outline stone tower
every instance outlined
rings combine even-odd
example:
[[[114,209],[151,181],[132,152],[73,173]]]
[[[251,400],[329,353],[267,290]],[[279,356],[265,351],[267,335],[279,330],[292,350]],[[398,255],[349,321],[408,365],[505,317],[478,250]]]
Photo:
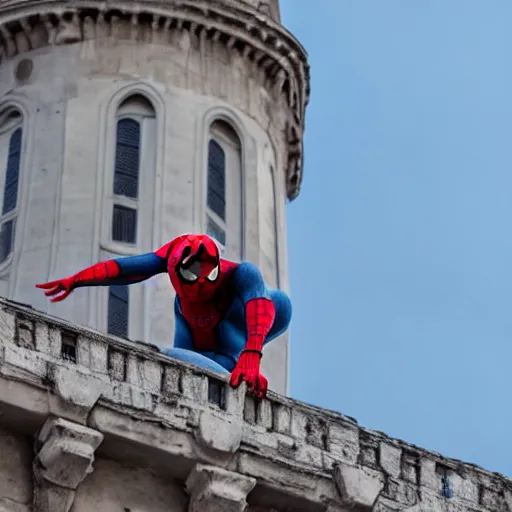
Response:
[[[106,2],[81,0],[41,1],[0,0],[0,183],[3,187],[0,224],[0,295],[30,305],[39,310],[100,331],[164,346],[173,345],[173,292],[165,275],[134,286],[79,289],[63,302],[52,306],[34,284],[64,277],[103,259],[152,251],[183,232],[209,232],[221,242],[227,259],[252,261],[261,268],[269,285],[288,289],[285,202],[298,196],[301,179],[304,117],[309,91],[309,74],[305,49],[280,25],[278,0],[163,0]],[[287,392],[288,342],[286,335],[268,347],[263,367],[273,390]]]

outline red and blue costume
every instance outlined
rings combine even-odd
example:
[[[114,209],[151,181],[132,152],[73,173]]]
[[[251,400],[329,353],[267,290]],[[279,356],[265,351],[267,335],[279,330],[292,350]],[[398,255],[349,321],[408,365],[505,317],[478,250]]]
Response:
[[[109,260],[94,265],[70,277],[36,286],[43,289],[53,302],[64,300],[75,288],[89,286],[134,284],[166,271],[176,292],[174,348],[162,351],[178,359],[224,373],[231,373],[230,383],[235,388],[243,381],[247,382],[251,391],[258,397],[266,396],[267,380],[260,372],[260,362],[264,345],[284,332],[288,328],[291,318],[291,304],[288,296],[281,291],[268,289],[258,268],[249,262],[235,263],[221,258],[217,244],[207,235],[182,235],[152,253]]]

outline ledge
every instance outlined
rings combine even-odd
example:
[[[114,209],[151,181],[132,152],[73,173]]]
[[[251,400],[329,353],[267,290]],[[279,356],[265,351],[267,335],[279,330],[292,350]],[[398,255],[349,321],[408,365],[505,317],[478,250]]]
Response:
[[[0,299],[0,426],[45,440],[49,418],[56,418],[70,431],[81,432],[83,446],[97,447],[96,454],[140,465],[185,482],[195,500],[193,510],[200,510],[204,499],[221,489],[226,481],[235,482],[234,490],[214,495],[220,510],[242,510],[245,505],[242,488],[248,493],[247,502],[252,506],[270,507],[279,510],[285,506],[321,512],[450,510],[508,512],[512,503],[512,481],[472,465],[449,459],[360,426],[351,418],[271,393],[258,404],[242,387],[233,391],[222,376],[190,366],[158,353],[153,346],[101,335],[35,311],[28,307]],[[88,470],[89,452],[76,449],[73,454],[80,464],[69,493]],[[443,484],[448,480],[453,496],[450,500],[443,496]]]
[[[310,88],[309,67],[305,50],[295,38],[281,25],[255,9],[240,3],[230,3],[224,0],[209,1],[191,0],[172,2],[157,0],[146,0],[143,4],[129,0],[119,0],[106,3],[100,0],[0,0],[0,61],[48,45],[70,44],[103,36],[116,36],[112,27],[119,22],[129,21],[132,26],[151,34],[147,42],[152,42],[159,33],[172,30],[187,31],[202,41],[210,40],[226,46],[227,50],[240,53],[260,71],[265,78],[264,86],[278,98],[283,97],[288,109],[285,133],[288,150],[287,177],[287,193],[290,200],[298,195],[302,178],[303,160],[303,137],[305,121],[305,110],[309,100]],[[147,41],[139,37],[138,30],[131,30],[131,35],[136,40]]]

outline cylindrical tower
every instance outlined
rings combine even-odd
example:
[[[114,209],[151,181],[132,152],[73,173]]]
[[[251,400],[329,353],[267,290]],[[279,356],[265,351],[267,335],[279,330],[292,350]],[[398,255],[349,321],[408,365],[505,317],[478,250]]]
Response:
[[[183,232],[207,232],[214,235],[225,247],[225,257],[236,261],[246,259],[258,264],[270,286],[288,288],[285,213],[285,199],[297,196],[301,180],[303,119],[309,91],[309,74],[305,49],[280,25],[278,0],[149,0],[145,2],[84,0],[0,0],[0,183],[2,187],[0,229],[0,294],[73,322],[134,339],[171,347],[173,334],[173,293],[166,275],[129,287],[79,289],[63,302],[52,306],[34,284],[62,277],[104,259],[152,251]],[[287,387],[288,341],[286,336],[267,347],[263,367],[272,389],[284,393]]]

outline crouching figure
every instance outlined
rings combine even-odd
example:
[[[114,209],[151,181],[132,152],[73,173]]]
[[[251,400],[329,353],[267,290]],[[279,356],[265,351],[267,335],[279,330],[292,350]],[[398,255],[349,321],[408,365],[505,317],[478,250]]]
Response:
[[[190,234],[177,237],[156,251],[138,256],[123,257],[98,263],[72,276],[36,286],[43,289],[52,302],[58,302],[66,298],[75,288],[89,286],[131,285],[140,282],[160,273],[167,273],[176,292],[174,348],[161,350],[167,355],[220,373],[231,373],[230,384],[236,388],[245,380],[251,392],[262,399],[267,393],[267,379],[259,372],[263,347],[288,329],[291,318],[291,301],[284,292],[267,287],[258,268],[249,262],[236,263],[220,258],[219,248],[212,238],[202,234]]]

